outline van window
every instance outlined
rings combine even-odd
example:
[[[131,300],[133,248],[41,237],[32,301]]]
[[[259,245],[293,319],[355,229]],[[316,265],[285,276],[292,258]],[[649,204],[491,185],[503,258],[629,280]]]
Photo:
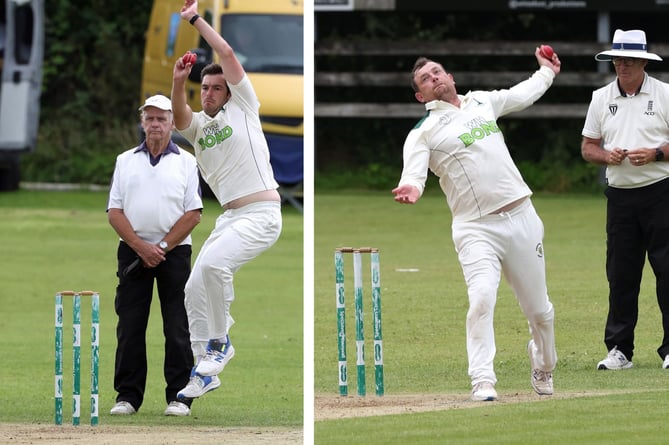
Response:
[[[303,17],[295,15],[247,14],[231,14],[221,15],[221,34],[230,44],[236,52],[238,58],[247,72],[301,74],[303,70]]]
[[[34,18],[32,5],[27,4],[25,5],[18,5],[15,9],[14,21],[15,25],[14,30],[15,30],[14,53],[16,63],[20,65],[26,65],[30,63],[32,57],[33,41],[33,30]]]
[[[180,13],[176,12],[171,14],[170,17],[169,29],[167,38],[168,38],[167,44],[166,55],[170,57],[174,56],[175,52],[175,46],[177,34],[181,20]]]
[[[2,66],[2,59],[4,58],[4,54],[6,42],[6,0],[0,7],[0,69]]]

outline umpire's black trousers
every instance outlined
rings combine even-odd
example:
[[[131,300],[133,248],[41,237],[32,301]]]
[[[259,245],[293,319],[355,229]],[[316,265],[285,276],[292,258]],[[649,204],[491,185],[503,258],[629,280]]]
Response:
[[[117,251],[119,281],[116,292],[115,303],[115,310],[118,316],[114,383],[114,387],[118,394],[116,401],[128,401],[137,411],[143,403],[147,374],[146,333],[152,299],[154,280],[157,285],[163,323],[164,345],[164,358],[165,398],[167,403],[177,400],[176,394],[188,383],[193,362],[193,356],[191,351],[187,317],[184,304],[184,287],[190,273],[192,249],[190,245],[177,246],[166,254],[166,260],[154,268],[144,268],[140,263],[136,269],[126,273],[125,269],[135,261],[137,257],[135,253],[126,243],[121,241]],[[156,339],[150,339],[151,343],[157,343]]]
[[[669,353],[669,179],[665,179],[657,183],[643,187],[631,189],[608,187],[605,192],[608,199],[607,206],[607,247],[606,270],[609,286],[609,310],[605,332],[605,343],[609,351],[615,346],[631,361],[634,351],[634,331],[638,318],[638,306],[640,286],[646,255],[656,278],[656,296],[662,316],[663,338],[657,351],[662,359]]]

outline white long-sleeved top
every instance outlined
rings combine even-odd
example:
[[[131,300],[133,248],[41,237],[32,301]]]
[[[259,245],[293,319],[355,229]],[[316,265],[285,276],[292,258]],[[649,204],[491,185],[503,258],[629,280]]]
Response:
[[[404,166],[399,185],[409,184],[417,187],[422,195],[429,170],[438,176],[440,185],[446,197],[453,216],[453,222],[471,221],[491,213],[514,201],[532,194],[513,161],[496,121],[498,117],[527,108],[542,96],[552,84],[555,74],[549,67],[543,66],[528,79],[508,89],[489,91],[474,91],[460,97],[461,104],[460,108],[446,102],[437,100],[425,104],[428,114],[408,133],[403,150]]]

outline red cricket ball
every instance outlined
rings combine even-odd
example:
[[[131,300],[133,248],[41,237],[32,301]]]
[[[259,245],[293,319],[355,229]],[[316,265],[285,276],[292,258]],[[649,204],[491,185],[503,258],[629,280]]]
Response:
[[[553,48],[549,45],[541,45],[540,48],[540,55],[545,58],[549,60],[553,60],[552,59],[554,52]]]
[[[186,65],[190,64],[192,65],[196,62],[197,58],[196,54],[192,53],[188,50],[184,55],[182,59],[184,64]]]

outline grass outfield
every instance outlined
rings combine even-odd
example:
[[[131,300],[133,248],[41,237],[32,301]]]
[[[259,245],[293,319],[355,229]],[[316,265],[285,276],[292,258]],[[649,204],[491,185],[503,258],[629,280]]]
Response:
[[[107,192],[44,192],[22,191],[0,194],[0,242],[2,257],[0,298],[3,316],[0,320],[3,362],[0,371],[0,385],[3,389],[0,406],[0,422],[9,423],[52,424],[54,408],[54,294],[60,290],[97,290],[101,295],[100,396],[100,425],[167,425],[232,427],[302,426],[303,420],[303,267],[302,216],[290,207],[285,207],[283,233],[275,246],[241,269],[235,277],[236,299],[231,311],[237,322],[230,333],[237,351],[235,357],[221,376],[222,387],[194,402],[191,418],[168,418],[164,416],[163,339],[158,299],[156,293],[147,337],[149,372],[144,404],[137,415],[130,417],[112,417],[108,414],[116,395],[113,386],[116,317],[113,304],[117,279],[115,275],[117,236],[106,219]],[[82,327],[81,424],[89,423],[90,365],[90,299],[82,297]],[[71,354],[71,305],[69,301],[64,310],[64,423],[71,422],[72,363]],[[216,202],[206,201],[202,220],[193,233],[194,258],[220,212]]]
[[[655,352],[662,339],[661,321],[654,292],[654,277],[647,266],[642,284],[633,369],[619,372],[596,371],[596,363],[607,354],[602,340],[607,307],[607,285],[604,268],[605,240],[605,197],[601,196],[534,196],[533,201],[544,222],[548,288],[556,313],[556,338],[559,360],[554,376],[556,396],[541,398],[532,392],[529,382],[529,363],[525,347],[529,338],[527,324],[506,282],[501,285],[495,315],[497,389],[501,400],[494,403],[468,402],[470,384],[467,372],[465,341],[466,290],[451,238],[450,215],[442,196],[433,192],[413,206],[395,204],[390,193],[363,192],[354,194],[317,194],[315,198],[314,253],[314,331],[315,443],[320,444],[526,444],[666,444],[666,412],[669,407],[668,371],[661,369],[662,362]],[[363,260],[367,373],[367,398],[362,402],[356,394],[356,381],[351,258],[346,264],[347,329],[349,396],[342,401],[338,394],[333,249],[338,246],[372,246],[380,248],[386,397],[379,399],[374,394],[374,376],[371,351],[371,303],[368,259]],[[334,415],[319,418],[319,409],[326,409]],[[405,404],[394,411],[385,409],[396,402]],[[419,412],[425,404],[433,404],[430,412]],[[332,405],[341,405],[342,411],[332,410]],[[380,415],[399,411],[403,415]]]

